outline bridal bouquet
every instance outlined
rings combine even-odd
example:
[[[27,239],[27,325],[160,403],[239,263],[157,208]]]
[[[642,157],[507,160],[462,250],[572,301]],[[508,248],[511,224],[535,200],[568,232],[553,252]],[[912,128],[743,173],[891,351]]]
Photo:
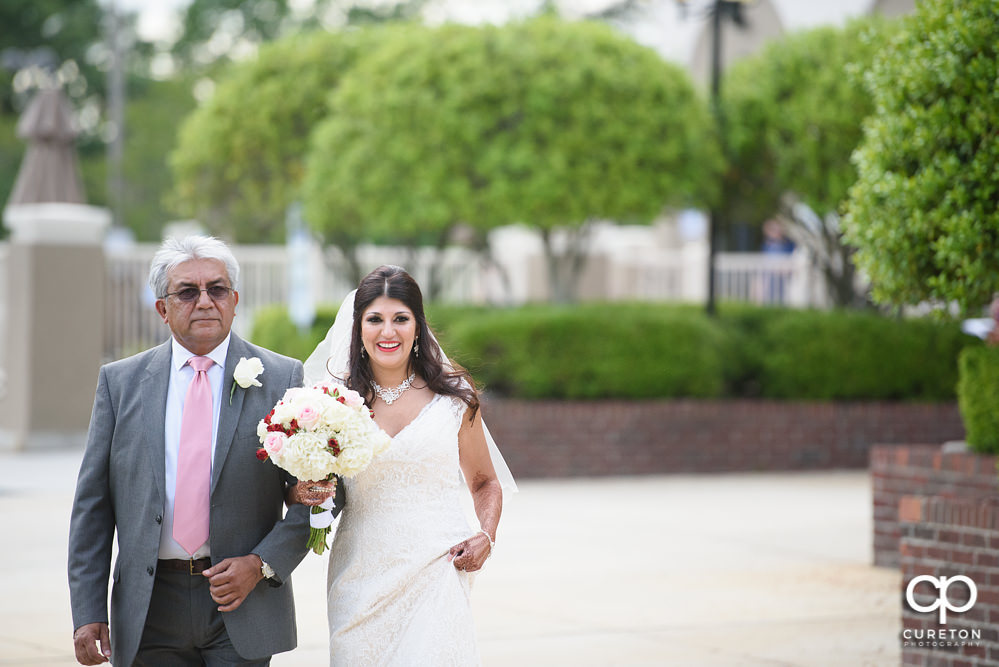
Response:
[[[301,480],[329,480],[335,475],[350,478],[366,468],[374,456],[386,449],[390,443],[390,437],[378,427],[360,394],[335,383],[319,383],[309,387],[288,389],[269,414],[258,424],[257,433],[262,446],[257,451],[257,458],[262,461],[268,460]],[[324,553],[332,519],[333,498],[312,509],[310,535],[308,545],[317,554]]]

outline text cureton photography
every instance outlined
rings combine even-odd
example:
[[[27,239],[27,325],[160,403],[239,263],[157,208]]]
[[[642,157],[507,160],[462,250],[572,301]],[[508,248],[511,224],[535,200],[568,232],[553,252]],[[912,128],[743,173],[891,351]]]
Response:
[[[902,631],[903,646],[912,647],[947,647],[980,646],[981,629],[964,629],[930,628],[926,629],[920,628],[908,628]]]

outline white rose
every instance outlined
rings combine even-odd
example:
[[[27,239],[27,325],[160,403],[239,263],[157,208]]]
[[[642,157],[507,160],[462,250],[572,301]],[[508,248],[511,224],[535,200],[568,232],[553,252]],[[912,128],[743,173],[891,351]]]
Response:
[[[352,476],[366,468],[372,458],[372,450],[366,447],[352,447],[343,450],[337,458],[337,466],[341,475],[348,477]]]
[[[274,413],[270,422],[284,425],[288,425],[295,417],[297,412],[294,405],[283,401],[277,404],[274,409]]]
[[[326,450],[326,441],[314,433],[303,431],[293,435],[285,442],[281,452],[281,467],[301,480],[318,480],[325,479],[333,470],[333,462]]]
[[[301,387],[291,387],[286,390],[281,400],[281,401],[289,404],[293,402],[303,394],[306,390]]]
[[[263,385],[256,378],[265,370],[259,358],[255,357],[247,359],[242,356],[234,371],[233,376],[236,383],[244,389],[253,386],[259,387]]]
[[[342,430],[348,422],[351,417],[351,410],[334,399],[328,397],[322,403],[320,407],[320,418],[325,425],[336,431]]]

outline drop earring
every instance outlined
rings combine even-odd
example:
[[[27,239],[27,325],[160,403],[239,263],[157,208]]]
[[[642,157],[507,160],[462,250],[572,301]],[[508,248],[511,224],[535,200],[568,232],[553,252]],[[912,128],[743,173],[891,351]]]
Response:
[[[414,352],[414,357],[419,358],[419,346],[418,337],[417,337],[414,342],[413,352]]]

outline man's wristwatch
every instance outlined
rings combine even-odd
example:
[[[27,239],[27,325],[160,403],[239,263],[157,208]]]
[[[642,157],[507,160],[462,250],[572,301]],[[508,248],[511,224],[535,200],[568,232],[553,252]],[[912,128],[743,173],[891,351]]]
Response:
[[[266,579],[271,579],[275,577],[275,572],[270,565],[261,559],[261,570],[262,576]]]

